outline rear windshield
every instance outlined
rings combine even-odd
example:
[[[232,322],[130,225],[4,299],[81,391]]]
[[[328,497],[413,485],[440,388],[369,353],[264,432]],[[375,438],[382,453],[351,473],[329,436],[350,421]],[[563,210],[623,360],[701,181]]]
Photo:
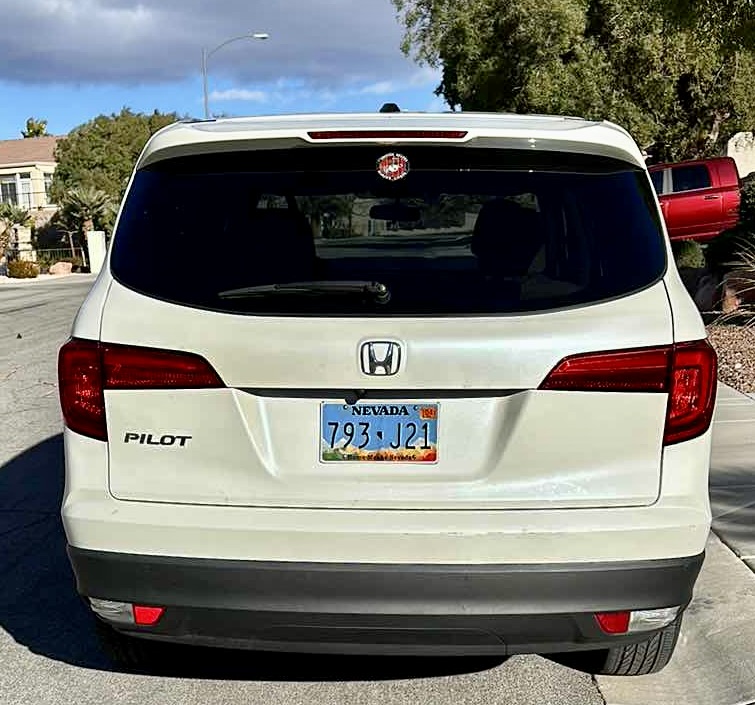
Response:
[[[111,264],[113,275],[126,286],[161,300],[217,311],[266,315],[430,315],[485,315],[546,310],[598,302],[638,291],[657,281],[665,272],[666,256],[657,211],[647,175],[624,164],[599,157],[506,150],[394,145],[387,147],[317,147],[184,157],[163,161],[138,172],[127,197],[113,245]]]

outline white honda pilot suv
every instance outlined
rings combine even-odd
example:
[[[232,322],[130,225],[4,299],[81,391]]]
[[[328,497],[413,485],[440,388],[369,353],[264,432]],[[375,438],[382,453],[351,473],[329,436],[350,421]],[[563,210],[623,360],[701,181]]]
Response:
[[[616,125],[561,117],[396,113],[212,120],[176,123],[153,136],[139,159],[120,212],[108,258],[58,357],[67,473],[62,513],[74,575],[113,657],[141,669],[159,641],[271,650],[396,654],[492,654],[589,652],[593,671],[624,676],[656,672],[670,660],[702,560],[709,528],[708,473],[717,363],[700,318],[680,280],[642,154],[629,135]]]

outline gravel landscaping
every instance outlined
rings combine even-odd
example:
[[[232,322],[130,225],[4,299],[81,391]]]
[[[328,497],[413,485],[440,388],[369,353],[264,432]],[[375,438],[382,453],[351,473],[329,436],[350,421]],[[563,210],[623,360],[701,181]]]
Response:
[[[719,380],[744,393],[755,394],[755,327],[748,327],[736,325],[715,323],[707,327],[709,338],[711,343],[717,351],[719,366]]]

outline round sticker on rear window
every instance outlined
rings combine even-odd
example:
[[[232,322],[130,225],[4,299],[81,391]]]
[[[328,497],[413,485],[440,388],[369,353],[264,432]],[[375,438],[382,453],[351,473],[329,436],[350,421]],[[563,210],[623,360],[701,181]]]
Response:
[[[380,176],[390,181],[396,181],[406,177],[409,171],[409,161],[405,156],[397,153],[388,153],[377,160],[377,170]]]

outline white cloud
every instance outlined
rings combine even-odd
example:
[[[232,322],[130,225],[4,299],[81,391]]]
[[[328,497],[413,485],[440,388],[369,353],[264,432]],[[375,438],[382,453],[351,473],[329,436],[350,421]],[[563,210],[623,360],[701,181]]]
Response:
[[[393,81],[380,81],[382,82],[373,83],[363,87],[358,93],[362,94],[387,95],[396,91]]]
[[[435,88],[440,81],[440,74],[437,70],[426,67],[422,67],[417,69],[398,80],[384,80],[368,84],[355,91],[351,94],[370,95],[388,95],[414,88],[427,87]]]
[[[273,84],[285,75],[317,90],[343,91],[361,85],[376,93],[388,90],[388,85],[423,80],[415,65],[399,51],[403,29],[397,21],[391,0],[356,1],[352,0],[279,0],[272,2],[241,0],[15,0],[2,0],[3,40],[0,44],[0,79],[27,84],[87,84],[134,85],[199,80],[201,48],[213,49],[228,39],[256,31],[270,33],[269,41],[236,41],[211,55],[208,66],[211,88],[245,87]]]
[[[431,100],[425,108],[425,112],[444,112],[450,110],[449,104],[441,96],[437,96]]]
[[[409,84],[414,87],[419,86],[430,85],[428,84],[436,85],[440,82],[442,75],[440,70],[425,66],[415,71],[409,78]]]
[[[236,89],[228,89],[219,91],[212,91],[209,96],[210,100],[215,101],[236,101],[267,102],[269,96],[266,92],[258,90]]]

